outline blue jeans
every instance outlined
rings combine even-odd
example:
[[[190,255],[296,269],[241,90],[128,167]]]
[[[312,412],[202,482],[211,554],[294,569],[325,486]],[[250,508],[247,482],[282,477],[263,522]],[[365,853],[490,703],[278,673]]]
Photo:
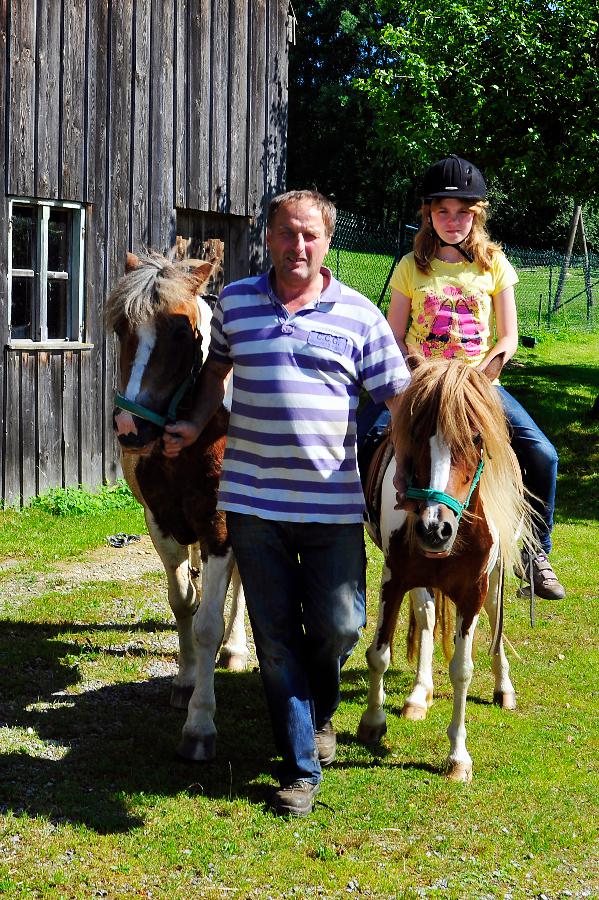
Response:
[[[538,539],[544,552],[549,554],[552,546],[551,537],[554,518],[558,457],[556,449],[517,400],[508,393],[502,386],[497,385],[511,433],[511,444],[521,468],[524,485],[534,496],[531,500],[531,505],[539,517],[535,524]]]
[[[501,385],[496,385],[510,429],[511,444],[521,469],[524,485],[532,493],[531,504],[537,514],[535,528],[538,540],[544,552],[549,555],[552,546],[551,535],[554,518],[558,457],[556,449],[517,400],[508,393]],[[358,416],[357,428],[358,458],[362,464],[361,450],[366,436],[372,429],[383,430],[390,418],[385,404],[376,405],[368,398]]]
[[[362,524],[343,525],[270,521],[246,514],[227,512],[227,524],[243,585],[277,749],[282,758],[278,774],[283,787],[300,778],[316,784],[321,780],[321,770],[315,745],[314,730],[323,726],[332,716],[340,703],[340,670],[356,644],[365,622],[365,554]]]

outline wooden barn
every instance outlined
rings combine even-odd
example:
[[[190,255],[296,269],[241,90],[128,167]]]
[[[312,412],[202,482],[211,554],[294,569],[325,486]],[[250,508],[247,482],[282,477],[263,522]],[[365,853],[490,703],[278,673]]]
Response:
[[[165,251],[176,242],[195,245],[213,237],[224,241],[224,280],[242,277],[264,265],[264,210],[269,198],[284,187],[287,108],[287,44],[293,23],[288,14],[288,0],[46,0],[0,0],[0,164],[5,192],[0,204],[0,389],[2,424],[0,464],[3,501],[12,505],[54,486],[97,485],[118,475],[118,464],[111,424],[116,368],[114,340],[104,334],[104,298],[123,270],[126,251],[149,247]]]

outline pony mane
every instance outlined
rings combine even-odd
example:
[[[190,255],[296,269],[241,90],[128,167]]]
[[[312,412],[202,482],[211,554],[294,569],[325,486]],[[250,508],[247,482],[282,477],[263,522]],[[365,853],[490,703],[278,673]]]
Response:
[[[457,360],[432,359],[420,362],[412,372],[412,380],[397,402],[393,418],[393,441],[397,457],[406,461],[416,458],[437,430],[442,431],[454,459],[463,459],[473,471],[480,458],[480,444],[475,444],[474,437],[480,434],[484,457],[484,465],[479,484],[480,497],[486,516],[498,533],[501,555],[508,572],[519,559],[517,540],[520,536],[527,546],[535,546],[532,534],[532,512],[525,494],[517,461],[511,448],[507,423],[500,400],[489,379],[474,367]]]
[[[191,273],[194,268],[207,266],[205,262],[193,259],[176,260],[164,257],[154,252],[137,255],[137,265],[125,273],[119,280],[107,299],[105,314],[107,325],[116,331],[125,322],[135,327],[146,322],[179,306],[182,302],[193,298],[209,280],[209,276],[203,280]]]

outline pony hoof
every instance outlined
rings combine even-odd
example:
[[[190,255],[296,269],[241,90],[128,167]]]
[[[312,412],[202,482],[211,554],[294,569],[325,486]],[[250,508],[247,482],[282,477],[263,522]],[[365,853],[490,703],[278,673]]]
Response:
[[[186,710],[194,690],[193,686],[189,685],[180,685],[172,682],[170,696],[170,704],[173,708]]]
[[[418,721],[423,720],[427,717],[428,708],[409,702],[405,702],[401,713],[402,717],[412,721]]]
[[[462,783],[470,783],[472,780],[472,764],[456,761],[451,761],[447,763],[446,776],[450,781]]]
[[[387,731],[387,726],[385,721],[378,725],[370,725],[361,720],[358,727],[357,734],[357,739],[364,744],[369,745],[378,743]]]
[[[202,762],[208,762],[216,758],[216,734],[200,737],[194,737],[183,734],[176,751],[179,756],[189,761]]]
[[[222,651],[218,659],[217,666],[231,672],[242,672],[246,670],[247,666],[247,655],[243,654],[235,654],[224,651]]]
[[[516,695],[514,692],[509,692],[495,691],[493,697],[493,703],[499,706],[503,709],[509,710],[513,710],[517,708]]]

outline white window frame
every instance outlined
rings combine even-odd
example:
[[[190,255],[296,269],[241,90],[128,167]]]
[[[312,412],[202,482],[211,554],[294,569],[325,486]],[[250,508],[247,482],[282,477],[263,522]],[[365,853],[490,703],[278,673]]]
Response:
[[[13,277],[30,277],[34,280],[33,303],[33,338],[9,338],[9,346],[17,349],[30,347],[51,349],[63,347],[72,348],[94,346],[84,343],[84,257],[86,209],[84,205],[67,201],[43,200],[24,197],[13,197],[9,199],[8,256],[8,315],[9,335],[11,326]],[[62,339],[48,339],[47,326],[47,288],[49,279],[60,280],[66,277],[63,273],[48,271],[48,224],[52,207],[70,211],[70,270],[68,274],[69,287],[67,309],[67,335]],[[37,212],[35,270],[12,268],[12,232],[13,211],[20,206],[32,208]]]

